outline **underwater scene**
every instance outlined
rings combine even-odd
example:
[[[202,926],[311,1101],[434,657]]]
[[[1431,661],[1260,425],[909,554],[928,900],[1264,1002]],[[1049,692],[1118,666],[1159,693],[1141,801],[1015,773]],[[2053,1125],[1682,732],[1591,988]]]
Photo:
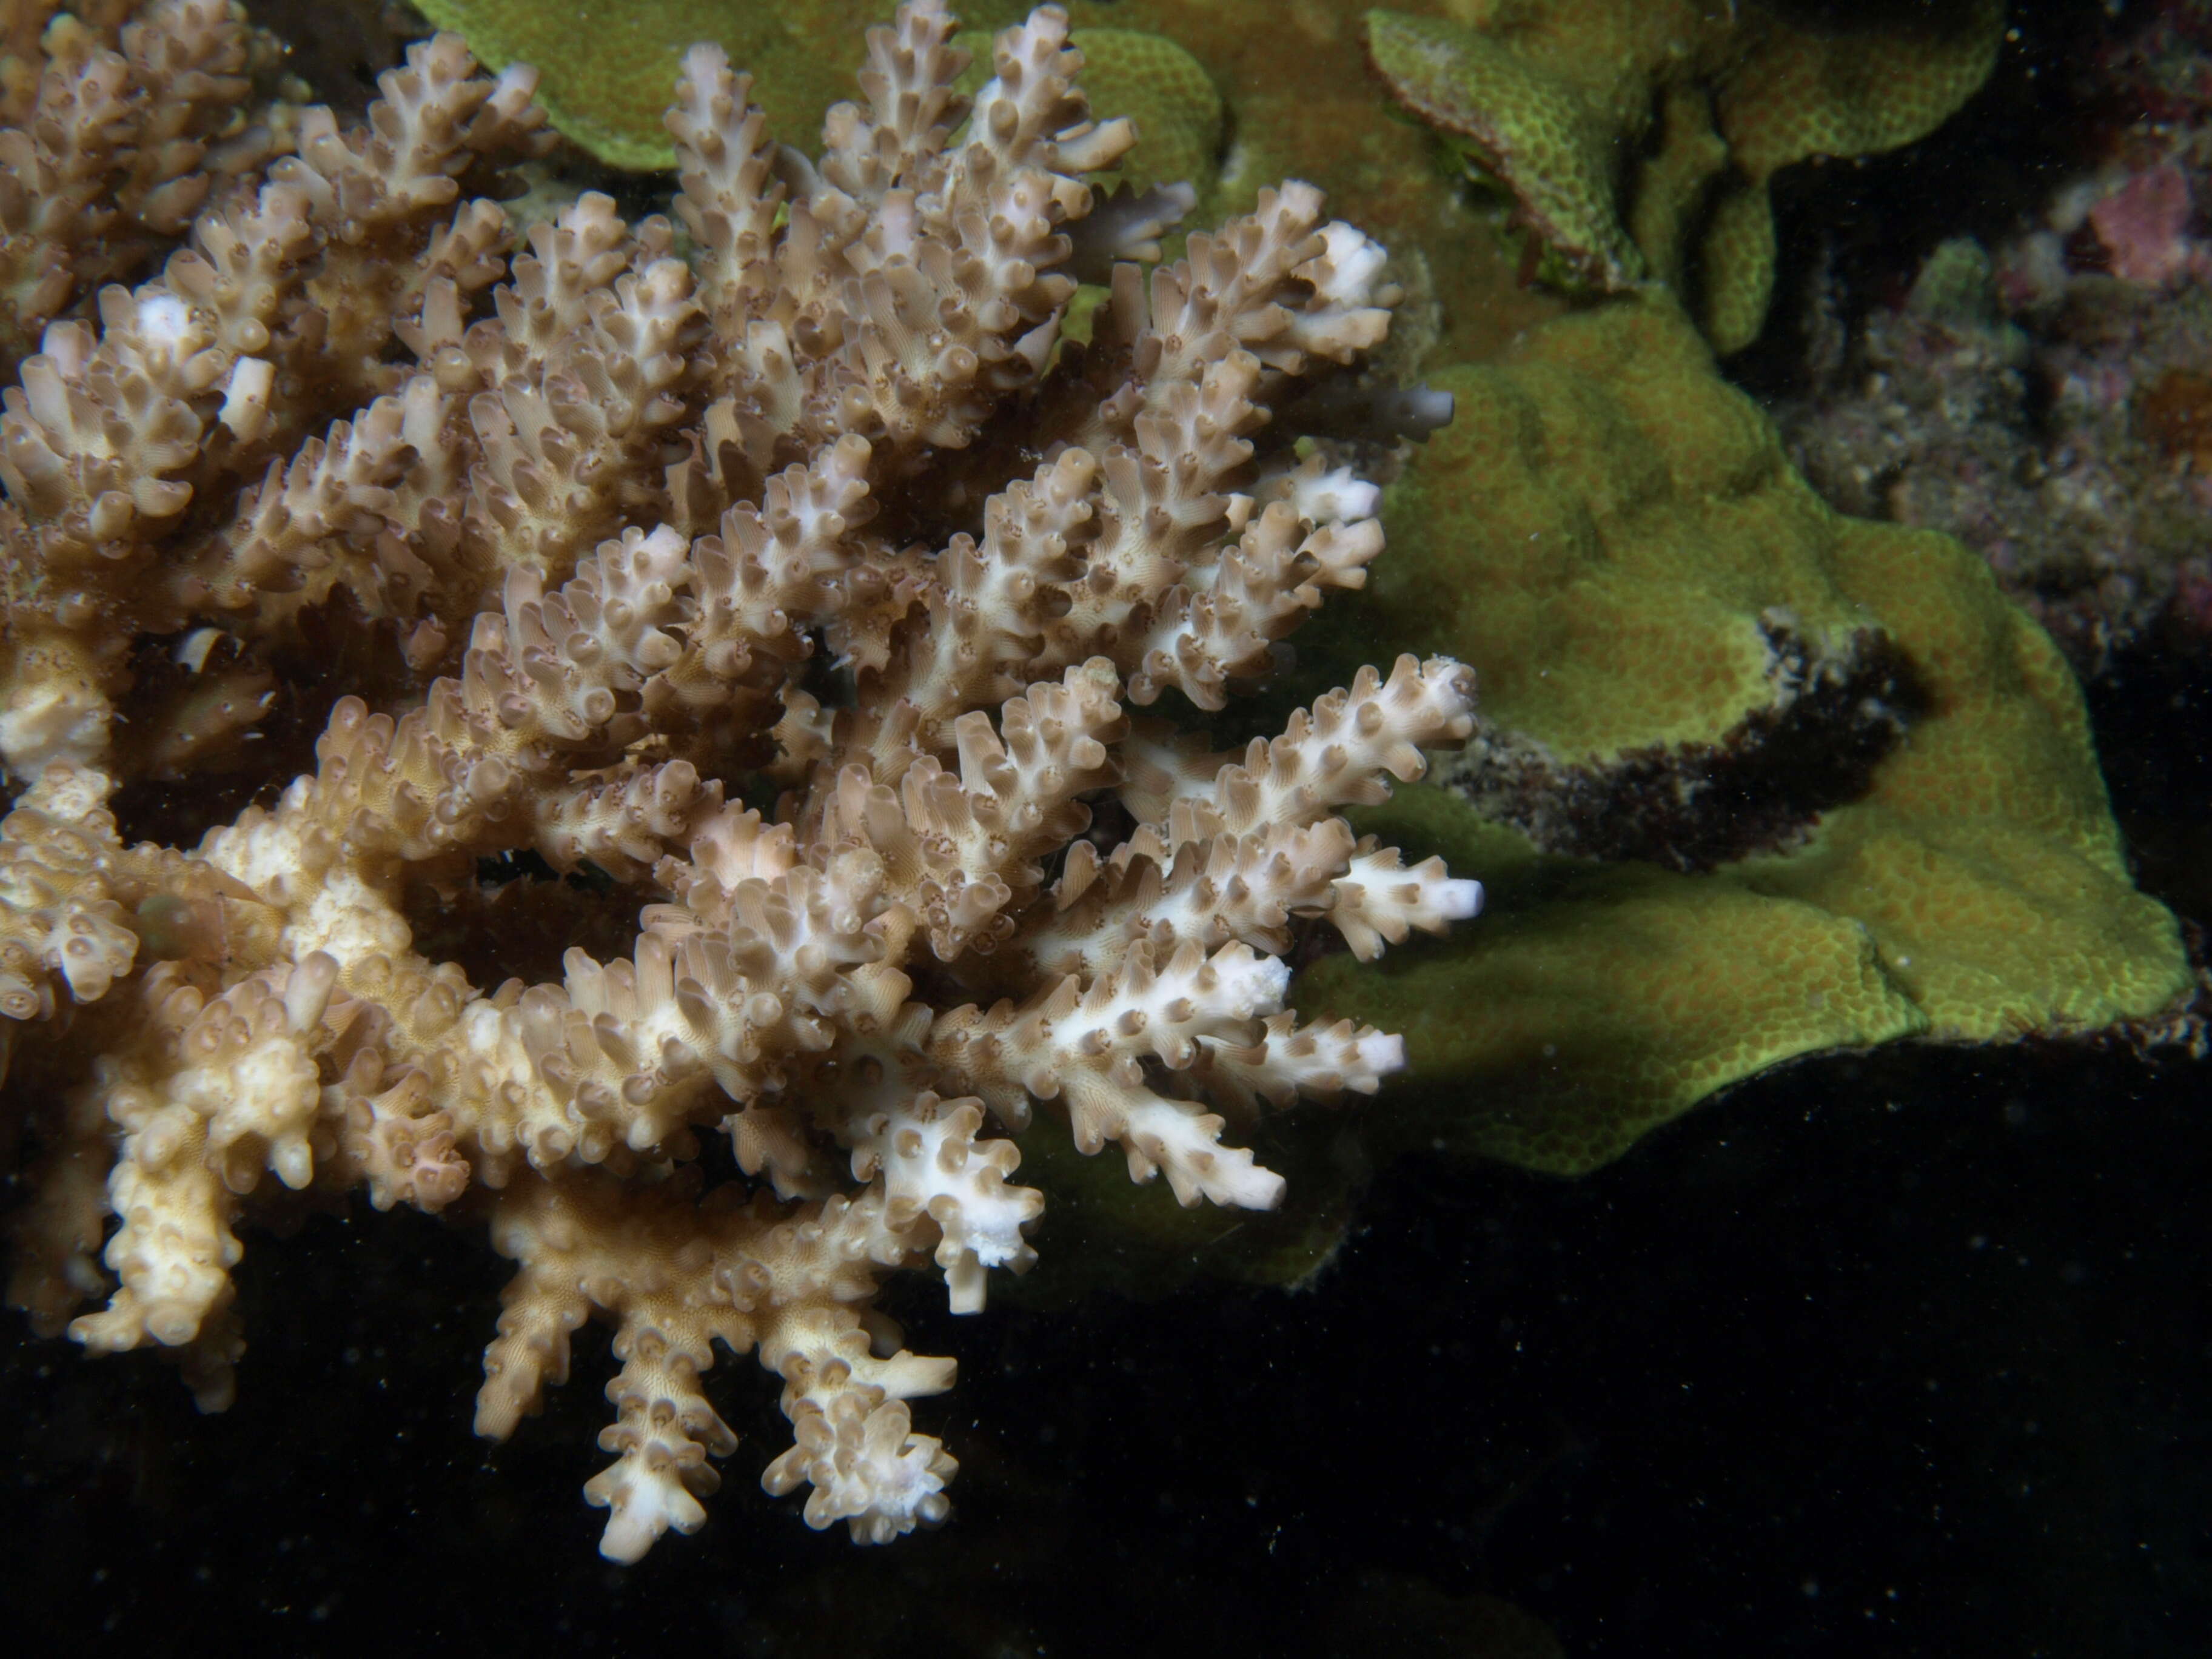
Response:
[[[2212,183],[2211,0],[0,0],[0,1617],[26,1652],[1606,1659],[2212,1655]]]

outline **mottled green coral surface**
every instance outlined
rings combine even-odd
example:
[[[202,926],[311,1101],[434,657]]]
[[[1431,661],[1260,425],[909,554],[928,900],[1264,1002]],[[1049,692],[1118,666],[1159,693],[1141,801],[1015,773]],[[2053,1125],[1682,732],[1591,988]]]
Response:
[[[1304,178],[1359,206],[1361,223],[1399,249],[1413,268],[1417,291],[1443,302],[1425,332],[1460,333],[1472,350],[1501,344],[1517,326],[1556,310],[1556,297],[1514,282],[1514,253],[1489,205],[1469,202],[1454,169],[1440,165],[1433,137],[1413,122],[1389,117],[1387,94],[1364,70],[1364,8],[1355,0],[1068,0],[1097,116],[1134,118],[1143,139],[1127,175],[1143,182],[1181,178],[1200,189],[1199,224],[1250,209],[1260,188],[1285,178]],[[853,38],[895,10],[894,0],[783,0],[771,6],[727,0],[633,0],[619,6],[566,0],[427,0],[421,9],[497,67],[525,60],[541,70],[541,96],[558,127],[605,162],[628,169],[667,167],[673,155],[660,118],[682,51],[693,40],[715,40],[756,77],[756,93],[779,137],[811,151],[826,108],[856,94],[849,66]],[[1030,9],[1019,0],[975,0],[956,8],[976,46]]]
[[[1497,216],[1465,190],[1423,133],[1382,117],[1393,98],[1504,186],[1515,220],[1546,252],[1528,269],[1613,290],[1654,276],[1684,289],[1704,328],[1723,352],[1748,344],[1764,325],[1777,258],[1766,182],[1776,170],[1814,155],[1863,155],[1915,140],[1937,126],[1985,80],[2001,40],[2002,0],[1940,0],[1920,9],[1811,12],[1762,0],[1425,0],[1375,12],[1346,0],[1067,0],[1101,116],[1133,115],[1148,138],[1133,172],[1141,182],[1182,178],[1200,188],[1201,222],[1247,209],[1262,184],[1296,176],[1361,199],[1368,228],[1424,256],[1447,331],[1495,343],[1533,312],[1504,276],[1516,259]],[[805,145],[830,104],[852,94],[845,64],[851,38],[895,9],[891,0],[422,0],[422,10],[493,64],[534,63],[555,124],[610,165],[666,167],[672,155],[659,116],[681,51],[693,40],[716,40],[750,70],[775,131]],[[1020,0],[972,0],[960,14],[979,39],[1026,11]]]
[[[1858,156],[1895,148],[1931,132],[1982,85],[1995,62],[2003,26],[2001,0],[1954,0],[1899,13],[1895,8],[1816,14],[1760,0],[1527,0],[1510,4],[1474,3],[1369,14],[1370,56],[1377,74],[1405,107],[1465,147],[1474,163],[1510,191],[1528,228],[1582,280],[1617,291],[1650,276],[1695,288],[1705,330],[1723,352],[1746,347],[1761,331],[1772,288],[1777,249],[1766,184],[1776,170],[1816,155]]]
[[[1834,514],[1786,464],[1770,422],[1714,373],[1705,346],[1671,305],[1630,298],[1545,327],[1499,364],[1447,371],[1465,417],[1430,445],[1390,503],[1391,554],[1376,572],[1388,626],[1476,665],[1491,718],[1580,757],[1723,728],[1763,695],[1752,658],[1760,616],[1780,610],[1813,627],[1864,621],[1883,628],[1923,679],[1929,705],[1859,799],[1826,813],[1801,846],[1696,875],[1544,856],[1442,788],[1409,789],[1364,824],[1485,877],[1491,910],[1453,943],[1373,968],[1332,957],[1303,976],[1302,1007],[1349,1014],[1406,1032],[1419,1081],[1382,1115],[1402,1139],[1446,1143],[1561,1173],[1593,1168],[1718,1087],[1790,1057],[1912,1036],[1977,1042],[2154,1017],[2188,989],[2190,973],[2173,918],[2132,886],[2101,785],[2079,689],[2047,635],[1999,593],[1982,562],[1949,538]]]
[[[1393,248],[1413,299],[1399,316],[1400,363],[1457,395],[1459,416],[1395,488],[1372,617],[1391,646],[1453,651],[1479,667],[1488,718],[1569,763],[1601,763],[1640,747],[1718,743],[1774,696],[1768,629],[1779,618],[1816,650],[1875,629],[1907,655],[1931,705],[1858,799],[1826,814],[1802,845],[1699,875],[1547,856],[1443,790],[1410,789],[1375,822],[1489,882],[1492,910],[1447,946],[1397,955],[1380,971],[1330,957],[1304,975],[1304,1000],[1407,1031],[1419,1080],[1364,1115],[1382,1139],[1443,1143],[1559,1171],[1591,1168],[1717,1088],[1793,1056],[1913,1036],[1975,1042],[2151,1017],[2183,990],[2187,972],[2172,918],[2130,885],[2075,687],[2047,641],[1955,543],[1837,516],[1790,470],[1764,416],[1723,381],[1681,308],[1649,295],[1595,306],[1530,283],[1509,221],[1533,230],[1597,289],[1663,278],[1721,349],[1747,343],[1763,321],[1775,260],[1766,179],[1806,155],[1869,154],[1932,131],[1987,75],[2001,13],[1992,0],[1855,15],[1692,0],[1423,0],[1373,15],[1348,0],[1072,0],[1097,113],[1139,121],[1138,179],[1193,182],[1201,224],[1247,206],[1262,182],[1304,176]],[[495,62],[538,62],[556,120],[611,161],[665,165],[659,112],[684,43],[714,38],[762,76],[775,129],[810,149],[823,109],[851,93],[848,44],[890,0],[816,0],[771,7],[659,0],[605,11],[546,0],[431,0],[423,9]],[[1349,1153],[1315,1148],[1302,1181],[1314,1208],[1221,1240],[1209,1217],[1171,1218],[1149,1192],[1125,1221],[1163,1250],[1255,1277],[1294,1279],[1331,1248],[1357,1175]],[[975,48],[1027,8],[1018,0],[979,0],[961,9]],[[1465,180],[1462,157],[1504,189],[1510,216]]]
[[[476,55],[495,68],[525,61],[540,70],[539,95],[556,126],[605,161],[623,168],[663,168],[673,166],[674,149],[662,123],[683,52],[694,42],[715,41],[755,77],[753,94],[779,132],[811,139],[829,105],[853,95],[854,42],[867,25],[896,9],[876,0],[808,0],[806,4],[737,3],[735,0],[418,0],[417,9],[434,24],[463,34]]]

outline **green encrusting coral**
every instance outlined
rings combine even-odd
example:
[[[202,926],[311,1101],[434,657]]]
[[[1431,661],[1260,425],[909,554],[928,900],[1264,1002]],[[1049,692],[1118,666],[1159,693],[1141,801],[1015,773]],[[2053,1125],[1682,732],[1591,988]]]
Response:
[[[1425,164],[1419,136],[1377,117],[1389,95],[1455,143],[1511,197],[1544,254],[1530,268],[1607,290],[1655,277],[1682,289],[1708,335],[1724,353],[1749,343],[1765,321],[1777,258],[1767,184],[1775,171],[1814,155],[1860,156],[1913,141],[1936,127],[1985,80],[2002,38],[2002,0],[1960,0],[1812,15],[1769,0],[1422,0],[1372,13],[1350,0],[1066,0],[1100,116],[1133,115],[1147,138],[1134,173],[1139,182],[1185,179],[1200,188],[1199,224],[1249,209],[1261,183],[1295,176],[1361,201],[1370,231],[1428,258],[1447,329],[1472,340],[1500,338],[1538,308],[1496,279],[1511,266],[1496,224]],[[850,95],[847,43],[895,9],[894,0],[422,0],[421,10],[495,66],[527,60],[542,70],[541,94],[556,125],[606,163],[634,170],[667,167],[673,155],[659,118],[680,54],[693,40],[715,40],[749,70],[775,132],[808,143],[828,106]],[[972,0],[960,10],[978,39],[1024,13],[1023,0]],[[1364,49],[1382,80],[1374,85],[1354,65]]]
[[[1708,350],[1670,303],[1628,298],[1546,326],[1501,364],[1445,371],[1463,412],[1394,489],[1376,596],[1385,629],[1474,664],[1492,720],[1579,760],[1653,742],[1718,737],[1763,695],[1748,656],[1764,617],[1878,625],[1917,671],[1928,706],[1857,799],[1826,812],[1801,844],[1697,874],[1546,855],[1439,787],[1408,788],[1360,826],[1484,876],[1492,900],[1485,919],[1443,947],[1402,952],[1382,969],[1330,957],[1301,976],[1302,1011],[1346,1014],[1406,1032],[1417,1081],[1378,1111],[1385,1133],[1570,1174],[1595,1167],[1716,1089],[1796,1055],[1911,1036],[1974,1042],[2153,1018],[2189,989],[2191,972],[2173,917],[2133,888],[2106,802],[2078,688],[2048,635],[2001,595],[1982,562],[1948,537],[1834,514],[1785,462],[1771,422],[1714,372]]]
[[[1160,183],[1187,182],[1203,201],[1215,191],[1227,114],[1221,94],[1196,58],[1164,35],[1123,28],[1080,28],[1069,37],[1084,55],[1083,84],[1096,118],[1131,118],[1142,136],[1139,147],[1105,182],[1144,188]],[[970,67],[959,82],[963,92],[974,94],[992,75],[991,29],[969,28],[955,38],[971,55]]]
[[[1708,0],[1479,0],[1441,15],[1382,9],[1368,15],[1370,60],[1399,102],[1464,149],[1474,166],[1510,191],[1532,234],[1583,283],[1616,291],[1650,277],[1695,289],[1694,307],[1714,344],[1724,353],[1748,346],[1764,325],[1778,254],[1767,185],[1776,171],[1814,156],[1859,156],[1892,149],[1923,137],[1948,118],[1989,76],[2003,33],[2002,0],[1969,0],[1808,17],[1765,0],[1723,6]]]
[[[673,147],[661,120],[684,51],[696,41],[713,41],[726,48],[734,66],[754,74],[754,90],[775,132],[808,144],[830,105],[855,95],[849,62],[853,39],[896,10],[890,0],[807,0],[805,4],[753,4],[734,0],[627,0],[622,4],[541,0],[422,0],[419,9],[436,25],[462,33],[478,57],[496,68],[526,61],[541,70],[540,95],[556,127],[609,166],[649,171],[673,166]],[[1180,179],[1211,192],[1223,138],[1224,108],[1221,96],[1195,58],[1164,35],[1124,28],[1092,27],[1073,37],[1085,54],[1085,85],[1100,117],[1129,115],[1140,122],[1145,146],[1121,175],[1139,184]],[[1020,14],[1000,17],[988,6],[965,9],[975,24],[959,41],[976,58],[966,82],[970,91],[989,76],[991,32]]]
[[[1952,541],[1833,514],[1790,468],[1765,416],[1721,380],[1705,342],[1648,278],[1680,288],[1709,340],[1727,350],[1758,331],[1772,276],[1767,178],[1805,155],[1869,154],[1932,130],[1988,73],[2002,12],[1992,0],[1799,23],[1768,0],[1415,1],[1372,15],[1353,0],[1068,0],[1098,114],[1138,119],[1137,180],[1186,179],[1199,189],[1198,225],[1247,207],[1260,181],[1304,176],[1394,249],[1434,308],[1400,319],[1430,343],[1421,372],[1459,398],[1459,416],[1396,486],[1371,617],[1396,645],[1454,651],[1478,665],[1489,719],[1571,765],[1600,765],[1638,750],[1723,744],[1775,695],[1777,624],[1820,657],[1876,629],[1909,659],[1929,705],[1861,795],[1827,811],[1801,842],[1697,873],[1547,854],[1445,788],[1407,788],[1371,824],[1486,880],[1491,910],[1446,947],[1396,952],[1381,971],[1327,957],[1302,976],[1302,1000],[1407,1031],[1418,1076],[1358,1115],[1381,1141],[1449,1145],[1550,1170],[1588,1170],[1717,1089],[1794,1056],[1908,1037],[1978,1042],[2154,1017],[2189,983],[2172,918],[2130,884],[2074,684],[2048,641]],[[422,0],[491,63],[537,62],[556,121],[609,162],[666,166],[659,114],[684,45],[710,38],[753,70],[775,131],[809,149],[828,105],[852,95],[848,45],[894,1],[641,0],[616,8],[534,0]],[[1129,1242],[1133,1284],[1175,1278],[1162,1261],[1291,1281],[1334,1248],[1358,1161],[1327,1125],[1285,1132],[1297,1213],[1233,1224],[1113,1179],[1084,1212]],[[1433,165],[1437,131],[1453,132],[1589,285],[1640,290],[1581,311],[1517,282],[1496,220]],[[1472,52],[1497,86],[1473,125],[1453,81]],[[1028,9],[1023,0],[969,0],[972,46]],[[1386,114],[1389,94],[1354,67],[1366,48],[1423,125]],[[1528,108],[1572,114],[1554,134],[1496,88],[1549,87]],[[1091,1170],[1068,1159],[1047,1182],[1085,1185]]]
[[[1126,176],[1141,182],[1186,179],[1200,191],[1191,223],[1204,226],[1252,207],[1259,188],[1286,177],[1315,182],[1338,201],[1358,201],[1362,226],[1404,253],[1442,305],[1440,325],[1473,349],[1484,349],[1558,307],[1557,296],[1513,283],[1513,251],[1489,211],[1472,211],[1460,186],[1433,165],[1431,137],[1412,121],[1388,118],[1386,95],[1362,68],[1364,4],[1357,0],[1066,0],[1097,117],[1132,116],[1143,139]],[[894,12],[896,0],[426,0],[421,9],[495,67],[526,60],[541,70],[541,97],[558,129],[608,165],[631,169],[666,168],[673,156],[660,117],[684,49],[696,40],[721,43],[736,67],[750,70],[773,133],[811,152],[827,107],[856,94],[848,64],[851,40]],[[1027,0],[968,0],[956,8],[975,44],[1027,13]]]
[[[436,26],[461,34],[477,58],[496,69],[525,61],[540,70],[538,96],[557,129],[610,165],[635,170],[672,167],[674,150],[662,122],[684,51],[696,41],[723,45],[733,64],[754,74],[754,94],[777,133],[810,141],[829,106],[853,95],[853,43],[868,25],[890,15],[894,7],[879,0],[808,0],[805,5],[739,3],[738,0],[417,0],[417,9]]]

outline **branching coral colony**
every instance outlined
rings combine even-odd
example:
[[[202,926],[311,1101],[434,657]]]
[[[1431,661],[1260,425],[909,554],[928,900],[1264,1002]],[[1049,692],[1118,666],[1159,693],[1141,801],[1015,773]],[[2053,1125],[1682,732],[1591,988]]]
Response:
[[[495,1246],[519,1264],[486,1364],[477,1428],[501,1438],[566,1374],[570,1333],[596,1314],[617,1326],[613,1463],[586,1486],[617,1560],[696,1525],[733,1437],[701,1392],[716,1339],[777,1373],[796,1441],[766,1471],[772,1493],[812,1483],[805,1518],[880,1541],[943,1516],[954,1463],[905,1403],[950,1386],[954,1363],[908,1353],[870,1303],[888,1272],[936,1262],[956,1310],[980,1309],[989,1269],[1026,1267],[1041,1195],[1010,1182],[1033,1100],[1186,1201],[1270,1206],[1282,1182],[1223,1139],[1224,1112],[1374,1087],[1402,1058],[1396,1037],[1282,1012],[1292,929],[1322,921],[1362,954],[1474,912],[1480,888],[1355,838],[1334,809],[1376,799],[1469,728],[1469,677],[1447,659],[1367,672],[1237,756],[1125,714],[1170,692],[1212,711],[1331,587],[1356,587],[1381,548],[1375,488],[1293,429],[1289,393],[1380,416],[1355,370],[1389,323],[1382,252],[1293,183],[1145,279],[1177,193],[1096,198],[1082,179],[1130,148],[1127,123],[1088,124],[1064,16],[1048,8],[1004,35],[971,107],[942,5],[921,0],[869,36],[861,101],[831,112],[818,163],[778,147],[716,50],[686,58],[672,106],[684,232],[586,194],[517,248],[503,210],[471,194],[542,143],[527,72],[484,78],[450,37],[416,46],[360,129],[296,112],[286,158],[252,165],[183,214],[209,149],[274,144],[225,132],[249,38],[218,0],[163,0],[114,33],[62,19],[0,154],[18,319],[96,311],[46,326],[0,422],[6,556],[0,747],[20,791],[0,844],[0,999],[16,1072],[6,1123],[38,1159],[18,1226],[15,1299],[94,1352],[169,1347],[208,1408],[231,1398],[236,1226],[280,1187],[488,1216]],[[388,709],[337,701],[307,774],[186,850],[123,842],[110,797],[134,780],[252,752],[257,655],[332,605],[378,622],[392,644]],[[527,848],[563,872],[593,865],[639,919],[627,960],[568,951],[562,981],[483,990],[414,949],[404,884],[471,880],[478,859]],[[151,191],[182,237],[152,278],[87,297],[104,214],[139,234]],[[149,707],[132,680],[150,638],[199,676]],[[1111,284],[1085,346],[1060,337],[1078,275]],[[719,1130],[744,1175],[702,1194],[695,1158]],[[57,178],[77,181],[68,240],[36,204]]]

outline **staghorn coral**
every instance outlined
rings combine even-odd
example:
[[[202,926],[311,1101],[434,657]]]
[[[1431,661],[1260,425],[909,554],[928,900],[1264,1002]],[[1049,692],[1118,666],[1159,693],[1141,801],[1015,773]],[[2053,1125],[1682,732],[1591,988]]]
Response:
[[[893,10],[887,0],[811,0],[773,7],[735,7],[721,0],[642,0],[626,8],[622,29],[609,33],[578,32],[572,9],[536,0],[428,0],[420,9],[434,24],[459,34],[489,64],[528,62],[542,72],[540,95],[554,127],[605,164],[626,169],[665,169],[676,165],[676,154],[662,118],[667,85],[684,52],[700,40],[720,44],[736,61],[753,65],[764,83],[756,89],[773,126],[786,131],[812,125],[844,93],[841,43]],[[1135,119],[1144,143],[1122,165],[1122,176],[1138,183],[1187,181],[1205,191],[1212,182],[1225,125],[1221,94],[1191,55],[1162,34],[1128,27],[1096,27],[1094,17],[1079,17],[1072,41],[1085,56],[1086,91],[1095,111]],[[961,45],[975,58],[962,90],[972,92],[988,78],[990,24],[1017,21],[1024,8],[997,0],[969,9]],[[1093,5],[1084,9],[1111,20],[1116,12]]]
[[[911,1355],[872,1303],[887,1273],[935,1263],[957,1311],[981,1308],[990,1268],[1026,1267],[1042,1195],[1011,1182],[1034,1103],[1184,1201],[1267,1207],[1283,1182],[1223,1134],[1263,1103],[1370,1091],[1403,1060],[1395,1037],[1283,1012],[1293,936],[1324,922],[1361,956],[1474,911],[1480,888],[1352,834],[1336,810],[1378,801],[1471,727],[1469,676],[1449,659],[1401,658],[1230,755],[1124,711],[1166,696],[1218,710],[1330,589],[1358,587],[1382,544],[1376,490],[1273,414],[1322,382],[1339,425],[1389,319],[1381,251],[1291,183],[1147,279],[1125,256],[1151,253],[1170,203],[1126,196],[1097,214],[1083,176],[1113,166],[1133,141],[1127,122],[1089,122],[1062,15],[1047,8],[1002,36],[972,103],[943,5],[919,0],[869,36],[861,101],[831,110],[818,162],[779,148],[718,48],[685,57],[670,113],[690,262],[669,226],[586,195],[516,249],[503,212],[470,193],[541,141],[526,70],[484,79],[453,37],[416,47],[360,129],[307,112],[295,157],[214,199],[157,276],[50,331],[0,417],[9,574],[0,756],[24,787],[0,831],[0,1003],[14,1062],[8,1117],[40,1151],[18,1231],[15,1300],[92,1351],[170,1348],[206,1407],[227,1403],[240,1344],[229,1271],[271,1187],[482,1218],[517,1269],[487,1362],[477,1426],[499,1438],[566,1376],[570,1333],[595,1316],[617,1326],[612,1464],[586,1486],[617,1560],[697,1524],[733,1437],[702,1390],[717,1340],[777,1374],[795,1437],[765,1482],[872,1541],[942,1516],[953,1462],[906,1404],[951,1384],[953,1362]],[[186,664],[254,659],[349,606],[387,650],[377,696],[336,702],[307,772],[186,850],[125,842],[117,789],[162,764],[117,720],[134,639],[172,640]],[[521,851],[637,915],[625,954],[568,953],[559,981],[485,988],[422,952],[404,897]],[[1079,271],[1109,288],[1083,347],[1059,333]],[[698,1154],[719,1133],[744,1177],[706,1189]],[[260,710],[228,701],[239,750]]]
[[[137,276],[177,243],[218,179],[243,173],[283,148],[283,131],[246,118],[253,71],[275,56],[229,0],[160,0],[133,15],[129,4],[91,3],[64,13],[53,0],[9,0],[0,10],[0,368],[10,376],[37,345],[42,328],[106,282]]]
[[[532,0],[431,0],[416,9],[438,27],[463,36],[474,53],[495,68],[523,61],[542,72],[541,99],[555,126],[604,161],[624,168],[666,168],[677,156],[663,119],[667,87],[687,49],[696,43],[714,42],[758,76],[755,94],[775,130],[790,132],[811,125],[847,92],[844,44],[893,10],[884,0],[810,0],[799,6],[741,6],[721,0],[635,0],[625,6],[617,28],[578,29],[575,9]]]
[[[1132,28],[1081,27],[1071,36],[1085,56],[1086,83],[1097,109],[1132,119],[1143,141],[1121,169],[1121,175],[1139,187],[1182,183],[1209,206],[1218,184],[1228,122],[1225,102],[1204,67],[1184,47],[1164,34]],[[976,30],[963,39],[980,45],[988,33]],[[979,79],[980,64],[969,70],[969,80]],[[1203,216],[1207,222],[1221,216],[1209,211]]]
[[[1361,225],[1389,246],[1407,296],[1397,310],[1389,359],[1407,364],[1441,335],[1468,352],[1494,348],[1566,303],[1559,293],[1516,283],[1514,240],[1491,205],[1477,202],[1436,159],[1428,131],[1391,114],[1389,96],[1371,77],[1348,72],[1365,38],[1364,0],[1066,0],[1096,115],[1131,117],[1143,137],[1128,177],[1191,183],[1200,196],[1192,222],[1208,225],[1252,210],[1260,190],[1288,175],[1316,184],[1334,200],[1358,200]],[[763,71],[771,125],[787,131],[814,125],[843,87],[823,66],[842,63],[844,42],[891,10],[891,0],[785,0],[774,6],[732,6],[711,0],[630,0],[618,36],[574,27],[575,9],[564,0],[434,0],[425,10],[490,64],[526,59],[542,70],[541,94],[556,129],[606,162],[639,168],[673,165],[661,112],[665,82],[683,50],[696,40],[714,40]],[[988,30],[1018,20],[1022,0],[973,0],[962,13],[969,27]],[[1419,10],[1441,11],[1457,0],[1431,0]]]
[[[278,161],[259,189],[229,195],[193,220],[187,240],[150,283],[99,293],[98,327],[76,320],[51,329],[6,396],[9,422],[0,443],[7,639],[0,647],[0,763],[23,777],[53,762],[106,763],[137,638],[180,634],[193,617],[234,613],[240,637],[286,630],[299,610],[344,586],[372,616],[412,615],[436,579],[429,558],[445,562],[441,600],[469,615],[472,585],[496,581],[480,509],[477,532],[378,538],[377,512],[451,513],[464,483],[446,453],[444,395],[434,374],[390,361],[404,325],[428,351],[460,345],[461,306],[500,276],[507,222],[495,204],[468,193],[494,185],[492,157],[525,155],[541,145],[526,74],[483,81],[457,41],[415,53],[365,127],[342,133],[325,111],[302,113],[296,155]],[[264,712],[257,698],[196,700],[133,721],[124,764],[135,770],[167,742],[187,754],[217,745]],[[568,234],[605,241],[617,232],[605,212],[574,219]],[[608,519],[575,524],[586,538]],[[204,659],[207,641],[181,647]]]

